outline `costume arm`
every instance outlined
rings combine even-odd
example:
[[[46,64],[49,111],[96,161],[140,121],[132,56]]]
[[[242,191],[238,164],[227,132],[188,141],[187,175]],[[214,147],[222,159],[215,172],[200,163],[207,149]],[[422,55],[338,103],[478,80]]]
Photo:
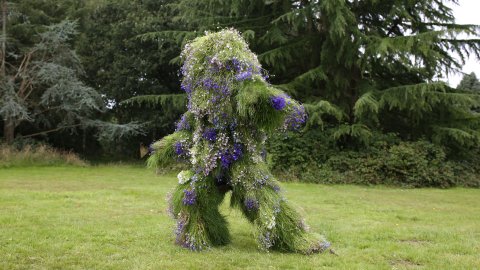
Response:
[[[299,127],[305,121],[306,115],[303,106],[282,91],[271,86],[259,78],[254,78],[253,80],[245,82],[239,90],[236,96],[237,106],[237,112],[240,117],[265,130],[271,132],[280,128],[285,129],[294,129]]]
[[[170,165],[178,161],[182,156],[182,155],[186,156],[187,153],[183,153],[184,149],[187,149],[191,136],[188,131],[179,131],[164,137],[152,144],[153,151],[147,162],[148,167],[157,168]]]

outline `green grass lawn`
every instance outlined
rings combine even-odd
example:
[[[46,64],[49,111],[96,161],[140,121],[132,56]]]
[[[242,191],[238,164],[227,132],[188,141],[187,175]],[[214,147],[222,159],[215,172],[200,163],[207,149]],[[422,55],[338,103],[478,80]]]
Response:
[[[190,252],[174,245],[173,221],[167,216],[165,194],[176,185],[175,176],[157,176],[145,168],[122,166],[78,167],[35,167],[0,169],[0,268],[5,269],[190,269],[306,269],[476,269],[480,268],[480,189],[407,189],[378,187],[338,186],[292,183],[285,183],[286,197],[303,211],[312,230],[325,234],[338,255],[322,254],[307,256],[274,252],[266,253],[258,250],[253,238],[250,224],[243,219],[237,210],[232,210],[224,205],[223,212],[229,219],[233,239],[230,245],[200,253]]]

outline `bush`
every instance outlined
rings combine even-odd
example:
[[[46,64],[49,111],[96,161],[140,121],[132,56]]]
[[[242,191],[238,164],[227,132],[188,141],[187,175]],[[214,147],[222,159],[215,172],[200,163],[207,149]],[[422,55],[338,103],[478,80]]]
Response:
[[[328,132],[319,135],[318,131],[309,132],[303,134],[291,135],[286,139],[281,137],[274,138],[268,147],[271,154],[269,158],[270,165],[280,179],[287,179],[293,181],[320,183],[367,184],[367,185],[380,184],[410,187],[440,187],[445,188],[455,186],[463,186],[480,187],[480,179],[478,175],[479,170],[474,165],[479,162],[471,159],[468,163],[465,159],[461,162],[448,160],[444,149],[427,141],[423,140],[413,142],[401,141],[393,135],[376,135],[373,145],[359,149],[344,149],[334,144],[328,136]],[[473,158],[479,155],[472,155]]]
[[[19,143],[12,145],[0,144],[0,168],[20,166],[57,166],[62,165],[85,166],[88,164],[84,161],[73,152],[66,152],[57,150],[45,144],[31,143],[27,144],[23,143]]]

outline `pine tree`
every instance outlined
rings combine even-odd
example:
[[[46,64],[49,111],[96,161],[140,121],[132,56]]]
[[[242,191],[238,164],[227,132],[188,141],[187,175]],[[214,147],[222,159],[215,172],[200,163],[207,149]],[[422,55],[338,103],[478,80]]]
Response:
[[[114,149],[119,151],[110,154],[130,156],[137,150],[138,142],[148,143],[173,131],[173,123],[185,109],[186,99],[179,86],[178,67],[168,62],[180,53],[180,48],[174,44],[155,40],[143,40],[136,35],[155,30],[166,30],[173,24],[169,20],[169,14],[165,12],[164,3],[170,1],[144,0],[105,0],[103,1],[91,1],[79,16],[80,26],[79,30],[82,34],[77,39],[76,48],[85,69],[87,86],[95,87],[110,103],[110,108],[105,116],[123,122],[135,121],[143,123],[148,134],[116,142]]]
[[[473,72],[469,73],[471,74],[465,74],[457,87],[458,90],[466,90],[473,91],[479,93],[480,93],[480,82],[477,78],[475,73]]]
[[[28,132],[22,137],[31,137],[66,130],[74,131],[77,127],[92,127],[99,128],[101,138],[110,138],[139,133],[140,126],[134,123],[123,125],[95,120],[94,116],[105,111],[106,107],[100,94],[94,89],[85,85],[80,78],[83,74],[83,70],[77,55],[71,47],[71,39],[76,33],[77,22],[67,20],[58,20],[57,14],[61,6],[53,2],[37,2],[23,1],[8,4],[3,0],[2,5],[2,60],[0,108],[0,114],[4,120],[4,136],[7,143],[12,143],[17,128],[23,126],[22,130]],[[37,5],[42,6],[37,10]]]
[[[227,27],[235,27],[243,33],[265,67],[275,75],[270,78],[271,82],[307,103],[313,126],[324,121],[333,121],[337,127],[334,138],[345,139],[354,143],[368,143],[372,131],[395,132],[407,140],[425,137],[444,145],[470,146],[479,142],[478,116],[470,109],[478,104],[478,96],[457,91],[439,80],[442,74],[458,72],[467,56],[479,57],[480,39],[458,39],[458,34],[477,35],[478,25],[458,25],[448,4],[458,1],[436,0],[408,1],[399,0],[379,1],[347,1],[343,0],[301,1],[244,1],[236,0],[220,1],[208,0],[204,1],[182,0],[170,6],[175,15],[174,19],[183,23],[183,30],[146,33],[143,38],[160,40],[173,39],[182,44],[206,30]],[[459,55],[460,59],[453,57],[454,52]],[[333,119],[327,112],[334,112]]]

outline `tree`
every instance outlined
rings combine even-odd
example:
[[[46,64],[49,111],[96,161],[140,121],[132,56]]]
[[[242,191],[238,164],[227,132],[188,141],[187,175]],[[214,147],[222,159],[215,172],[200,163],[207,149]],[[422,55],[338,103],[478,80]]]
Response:
[[[71,49],[70,40],[76,33],[76,22],[65,20],[49,25],[44,25],[45,18],[49,19],[47,13],[39,11],[29,6],[24,2],[19,2],[10,14],[6,12],[7,4],[3,0],[2,25],[3,29],[2,42],[2,67],[0,113],[4,120],[4,136],[7,143],[12,143],[17,128],[21,125],[28,126],[23,129],[32,132],[28,134],[23,134],[23,138],[65,130],[73,130],[78,127],[95,127],[101,129],[100,137],[113,137],[139,132],[139,126],[135,124],[125,125],[119,125],[93,120],[100,113],[104,112],[106,108],[101,95],[92,88],[87,86],[80,80],[83,70],[75,51]],[[46,6],[55,10],[59,6],[51,4]],[[40,19],[35,19],[39,13]],[[9,32],[7,27],[11,28]]]
[[[111,103],[107,116],[122,122],[136,121],[144,123],[144,127],[147,132],[147,136],[140,136],[116,143],[116,147],[121,147],[123,153],[137,151],[138,141],[148,143],[173,131],[175,121],[184,109],[186,105],[186,100],[180,89],[177,66],[169,63],[171,59],[178,55],[180,51],[180,47],[173,43],[139,39],[138,35],[146,32],[163,30],[172,28],[172,23],[163,6],[170,1],[147,0],[121,1],[106,0],[86,7],[78,14],[81,34],[77,40],[76,47],[86,72],[86,82],[89,86],[94,87]],[[159,94],[167,95],[161,101],[154,98]],[[138,96],[145,96],[138,99],[125,100]]]
[[[405,139],[427,138],[443,145],[453,144],[467,147],[480,142],[478,116],[470,109],[478,103],[478,97],[469,93],[461,93],[436,79],[442,74],[459,71],[464,60],[471,55],[479,57],[480,39],[458,39],[457,35],[461,33],[476,35],[478,26],[456,24],[451,10],[446,4],[458,1],[436,0],[408,1],[399,0],[379,1],[346,1],[342,0],[302,1],[204,1],[182,0],[170,5],[175,20],[182,22],[182,29],[175,31],[161,31],[146,33],[143,38],[156,40],[175,39],[182,43],[205,30],[231,26],[241,30],[259,56],[260,61],[275,74],[270,82],[308,103],[306,107],[311,117],[310,126],[334,125],[334,136],[341,144],[352,145],[368,143],[373,130],[397,133]],[[460,60],[453,57],[453,53],[460,55]]]
[[[480,93],[480,82],[477,78],[475,73],[473,72],[469,74],[465,74],[457,87],[458,90],[465,90],[474,91],[478,93]]]

